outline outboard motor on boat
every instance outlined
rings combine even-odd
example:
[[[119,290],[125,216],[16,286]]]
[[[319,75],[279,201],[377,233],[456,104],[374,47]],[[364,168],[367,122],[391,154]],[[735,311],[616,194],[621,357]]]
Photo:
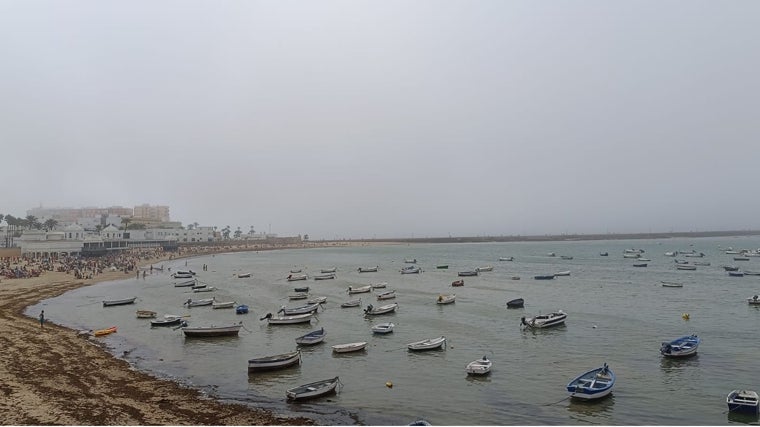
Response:
[[[261,318],[260,319],[260,320],[269,319],[273,318],[271,313],[266,313],[268,314]]]
[[[525,316],[521,317],[521,325],[527,325],[526,320],[525,322],[525,317],[523,317]]]
[[[365,310],[364,309],[365,314],[371,312],[373,310],[373,306],[372,304],[368,304]]]

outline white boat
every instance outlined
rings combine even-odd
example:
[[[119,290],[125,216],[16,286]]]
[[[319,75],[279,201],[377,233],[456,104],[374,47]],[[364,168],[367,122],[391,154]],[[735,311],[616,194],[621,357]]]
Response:
[[[667,342],[663,342],[661,345],[660,351],[663,356],[672,358],[692,356],[697,353],[698,347],[701,342],[701,338],[696,335],[691,335],[685,336]]]
[[[180,282],[176,282],[174,285],[174,287],[190,287],[195,285],[196,284],[196,280],[194,279],[190,279],[192,280],[188,280]]]
[[[409,267],[405,267],[400,270],[401,274],[418,274],[421,272],[421,268],[420,268],[416,266],[407,266]]]
[[[133,304],[135,301],[137,297],[133,297],[131,298],[122,299],[116,300],[106,300],[102,301],[103,307],[112,306],[122,305]]]
[[[391,322],[386,322],[388,323],[382,323],[374,325],[371,329],[373,333],[382,334],[387,334],[393,332],[395,325],[395,324]]]
[[[287,281],[292,281],[305,280],[309,277],[305,274],[291,274],[286,277]]]
[[[370,285],[372,289],[377,289],[386,288],[388,284],[387,282],[381,282],[379,283]]]
[[[297,337],[295,340],[298,345],[312,345],[317,344],[323,341],[326,335],[324,328],[320,328],[319,330],[312,331],[304,335]]]
[[[189,299],[182,305],[186,305],[189,307],[203,306],[212,305],[215,300],[214,298],[210,298],[208,299],[201,299],[197,300]]]
[[[456,294],[440,294],[437,298],[436,303],[441,305],[454,303],[456,299]]]
[[[364,311],[365,315],[380,315],[390,313],[395,311],[398,307],[398,303],[394,303],[385,305],[375,308],[370,304],[366,307]]]
[[[329,268],[325,268],[320,270],[321,273],[334,273],[338,270],[337,269],[336,267],[333,267]]]
[[[662,286],[665,287],[676,287],[678,288],[683,287],[683,284],[678,282],[662,281],[661,282]]]
[[[747,390],[734,390],[728,394],[726,400],[730,413],[742,413],[751,415],[757,417],[759,413],[759,399],[758,395],[755,391]]]
[[[405,258],[404,263],[409,263],[413,264],[417,263],[417,259],[415,258],[413,259],[406,259]]]
[[[665,252],[664,256],[674,257],[678,255],[678,252],[676,251],[668,251],[670,252]]]
[[[378,266],[374,267],[359,267],[357,271],[360,273],[375,272],[377,272],[379,268]]]
[[[480,267],[477,267],[475,270],[478,272],[488,272],[493,271],[494,267],[492,266],[484,266]]]
[[[359,298],[360,299],[356,299],[345,302],[341,304],[341,308],[357,307],[361,305],[361,299]]]
[[[234,308],[235,302],[236,301],[232,301],[218,302],[214,301],[212,304],[212,308],[215,309]]]
[[[281,369],[292,366],[301,362],[301,354],[299,350],[296,351],[277,355],[250,359],[248,361],[248,373],[259,371]]]
[[[333,378],[310,383],[289,389],[285,392],[288,400],[305,400],[323,396],[328,394],[335,393],[339,384],[340,384],[339,378],[337,376]]]
[[[309,303],[309,304],[301,306],[290,308],[285,307],[287,306],[281,306],[277,313],[281,313],[286,316],[290,316],[294,315],[312,313],[316,312],[319,309],[320,305],[319,303]]]
[[[304,292],[300,292],[298,293],[292,294],[288,296],[289,300],[294,300],[307,299],[309,296],[309,294]]]
[[[640,256],[640,254],[636,253],[627,253],[622,256],[625,258],[639,258]]]
[[[308,304],[321,304],[326,302],[327,298],[326,296],[318,296],[320,297],[315,297],[307,301]]]
[[[697,266],[693,265],[685,264],[676,264],[676,268],[679,270],[685,270],[692,271],[697,269]]]
[[[514,259],[514,258],[510,256],[511,257],[501,257],[500,256],[499,261],[513,261]]]
[[[352,342],[354,343],[338,344],[332,346],[333,352],[338,353],[345,353],[358,351],[362,350],[366,348],[367,342]]]
[[[383,300],[396,298],[396,294],[394,289],[389,291],[383,292],[377,294],[377,300]]]
[[[468,375],[484,375],[489,373],[492,366],[492,362],[485,356],[481,359],[475,360],[467,364],[465,370]]]
[[[541,314],[530,318],[522,317],[521,320],[521,324],[528,327],[539,329],[564,324],[567,315],[563,310],[559,310],[548,314]]]
[[[278,325],[283,324],[288,324],[309,323],[314,316],[314,313],[309,313],[286,316],[274,317],[269,313],[260,319],[261,320],[267,319],[268,324]]]
[[[408,349],[412,351],[420,351],[431,350],[441,348],[444,344],[445,346],[446,338],[442,336],[435,338],[427,339],[407,344]]]
[[[251,273],[249,272],[247,273],[238,273],[237,276],[239,278],[249,278],[251,277]]]
[[[330,273],[326,274],[322,274],[316,275],[314,276],[314,280],[326,280],[335,279],[336,277],[337,276],[333,273]]]
[[[205,286],[207,287],[199,288],[194,288],[191,290],[195,293],[208,292],[212,292],[217,290],[217,288],[213,286]]]
[[[365,286],[357,287],[349,286],[347,290],[348,294],[354,294],[371,292],[372,288],[370,284]]]
[[[157,314],[155,311],[145,310],[137,310],[136,313],[136,317],[139,318],[155,318]]]
[[[571,272],[569,271],[562,271],[554,274],[554,276],[570,276]]]
[[[570,397],[586,400],[592,400],[601,398],[608,395],[613,389],[616,377],[614,373],[606,363],[602,367],[593,369],[582,374],[570,381],[566,387],[567,391],[571,393]]]
[[[181,329],[186,337],[208,337],[231,336],[237,336],[242,326],[242,322],[238,324],[227,326],[192,327],[182,327]]]
[[[747,299],[748,304],[751,305],[760,305],[760,296],[758,295],[753,295],[752,297],[748,298]]]
[[[643,257],[639,257],[637,260],[637,261],[644,262],[651,262],[651,259]]]

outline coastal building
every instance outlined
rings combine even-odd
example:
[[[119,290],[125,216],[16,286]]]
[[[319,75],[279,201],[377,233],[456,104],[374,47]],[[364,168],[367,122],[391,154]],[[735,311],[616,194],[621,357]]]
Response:
[[[161,205],[154,206],[145,204],[134,207],[132,215],[135,220],[148,220],[158,222],[170,222],[169,206],[159,206]]]

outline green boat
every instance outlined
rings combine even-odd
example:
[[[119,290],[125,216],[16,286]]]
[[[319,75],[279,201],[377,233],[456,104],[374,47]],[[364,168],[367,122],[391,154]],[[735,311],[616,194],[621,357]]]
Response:
[[[439,269],[448,269],[448,265],[437,265],[436,268]]]

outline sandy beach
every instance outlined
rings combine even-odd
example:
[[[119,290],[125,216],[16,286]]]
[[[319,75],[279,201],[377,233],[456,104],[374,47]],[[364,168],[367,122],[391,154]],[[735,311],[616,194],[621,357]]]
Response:
[[[133,275],[118,271],[109,271],[87,280],[79,280],[64,272],[44,272],[41,276],[23,279],[3,279],[0,283],[0,340],[2,347],[0,354],[0,411],[3,425],[312,425],[315,421],[301,417],[290,418],[241,405],[228,404],[206,397],[199,391],[134,370],[127,362],[112,356],[108,351],[97,344],[97,339],[78,336],[76,331],[55,324],[55,309],[51,307],[45,314],[51,319],[42,329],[38,320],[23,315],[25,308],[42,300],[57,296],[70,290],[102,281],[122,279]]]

